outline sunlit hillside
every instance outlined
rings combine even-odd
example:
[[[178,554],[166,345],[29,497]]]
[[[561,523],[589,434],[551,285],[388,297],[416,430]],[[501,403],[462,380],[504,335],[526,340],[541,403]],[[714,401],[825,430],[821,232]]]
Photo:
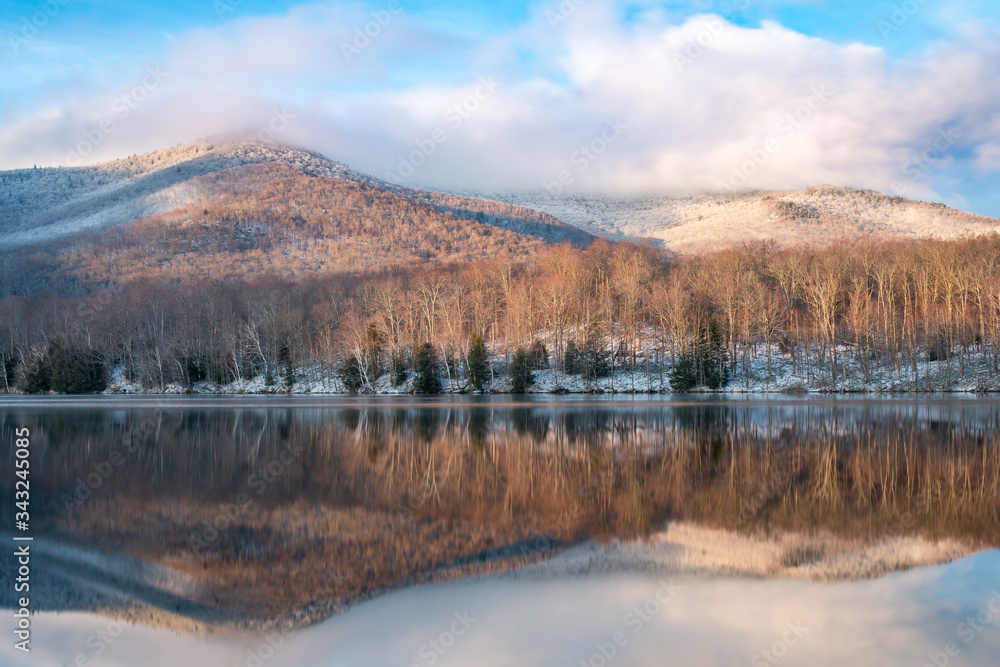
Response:
[[[360,174],[313,153],[268,143],[198,143],[87,168],[25,170],[0,174],[0,191],[4,191],[0,241],[0,290],[5,294],[41,291],[70,292],[142,278],[176,281],[264,274],[289,278],[334,272],[360,273],[394,267],[461,262],[500,256],[526,258],[550,242],[568,241],[584,247],[594,238],[543,213],[508,204],[398,187]]]
[[[846,187],[818,186],[804,189],[778,192],[754,191],[720,194],[659,195],[629,198],[592,195],[505,194],[496,199],[544,211],[563,221],[602,236],[655,239],[668,249],[681,252],[698,252],[760,240],[771,240],[783,246],[799,244],[824,245],[843,239],[871,238],[876,239],[919,238],[951,239],[995,231],[1000,225],[998,220],[961,211],[942,205]]]

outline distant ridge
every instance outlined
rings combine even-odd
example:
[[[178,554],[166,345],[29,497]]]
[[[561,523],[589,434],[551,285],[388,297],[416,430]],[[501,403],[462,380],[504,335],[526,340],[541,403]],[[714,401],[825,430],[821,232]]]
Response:
[[[447,193],[403,187],[357,171],[317,153],[301,148],[229,135],[83,167],[34,168],[0,172],[0,248],[12,248],[70,238],[78,234],[177,211],[206,198],[203,178],[240,167],[278,163],[306,176],[356,182],[465,219],[471,219],[547,242],[567,241],[583,247],[598,237],[651,241],[674,252],[702,252],[755,241],[769,241],[780,245],[826,245],[844,239],[956,238],[1000,231],[1000,220],[968,213],[939,204],[916,201],[863,189],[825,185],[786,191],[744,191],[732,193],[662,194],[630,197],[589,194],[506,193],[492,194]]]
[[[924,238],[952,239],[967,235],[977,235],[1000,230],[1000,220],[961,211],[939,204],[916,201],[862,189],[822,185],[799,190],[781,191],[749,191],[719,194],[657,195],[633,197],[618,197],[586,194],[553,196],[546,193],[509,193],[490,196],[498,200],[537,209],[596,235],[614,238],[651,239],[668,249],[680,252],[700,252],[756,241],[774,241],[780,246],[803,244],[824,245],[846,238],[873,238],[877,239]]]

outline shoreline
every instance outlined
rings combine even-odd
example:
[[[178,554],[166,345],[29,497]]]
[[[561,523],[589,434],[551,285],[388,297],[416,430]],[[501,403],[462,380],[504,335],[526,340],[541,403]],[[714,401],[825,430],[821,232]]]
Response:
[[[813,396],[923,396],[1000,395],[1000,384],[996,388],[906,389],[867,388],[861,389],[808,389],[798,390],[757,388],[749,389],[727,388],[723,390],[696,390],[685,392],[674,392],[667,390],[624,390],[598,389],[579,391],[560,390],[544,391],[531,390],[521,393],[506,391],[484,392],[473,392],[458,390],[435,393],[403,392],[365,392],[315,391],[308,388],[289,391],[267,391],[235,390],[225,387],[215,389],[173,390],[156,391],[152,390],[128,391],[108,390],[90,393],[26,392],[18,390],[0,391],[0,396],[51,397],[147,396],[154,397],[207,396],[271,396],[275,397],[306,396],[345,398],[408,398],[469,397],[583,396],[658,396],[678,398],[687,397],[713,397],[761,395],[778,397]]]

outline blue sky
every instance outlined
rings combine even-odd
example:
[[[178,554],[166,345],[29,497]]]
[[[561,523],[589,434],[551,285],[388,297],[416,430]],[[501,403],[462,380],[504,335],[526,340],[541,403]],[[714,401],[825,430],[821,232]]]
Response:
[[[302,144],[382,177],[416,185],[479,189],[541,189],[569,171],[567,189],[625,192],[753,187],[777,189],[830,181],[939,201],[1000,217],[1000,199],[995,184],[1000,162],[1000,3],[981,1],[818,2],[809,0],[706,0],[631,3],[597,0],[550,2],[432,2],[425,0],[302,3],[256,0],[185,0],[169,3],[7,0],[0,24],[0,168],[86,163],[180,143],[219,132],[281,125],[281,140]],[[595,156],[578,156],[615,117],[627,128]],[[437,129],[446,139],[427,141]]]

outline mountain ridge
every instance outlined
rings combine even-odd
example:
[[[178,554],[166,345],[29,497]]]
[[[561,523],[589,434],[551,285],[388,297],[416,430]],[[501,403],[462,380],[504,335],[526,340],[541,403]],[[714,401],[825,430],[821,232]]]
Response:
[[[501,201],[540,210],[593,234],[610,238],[653,241],[667,249],[679,252],[700,252],[758,241],[774,241],[780,246],[798,245],[826,245],[845,238],[928,238],[949,239],[997,231],[1000,227],[1000,220],[932,203],[883,194],[872,190],[831,185],[819,185],[801,189],[780,191],[750,190],[728,193],[657,194],[635,197],[620,197],[590,194],[550,195],[546,193],[500,193],[491,196]]]
[[[201,194],[192,182],[197,178],[237,167],[274,162],[287,165],[307,175],[358,182],[456,214],[487,212],[487,207],[471,198],[400,186],[357,171],[313,151],[288,145],[235,138],[225,138],[220,140],[204,139],[174,147],[82,167],[48,167],[0,172],[0,247],[16,247],[64,238],[81,232],[125,223],[155,215],[192,203]],[[495,216],[497,225],[546,240],[567,241],[584,245],[594,240],[591,236],[544,214],[507,204],[508,209]]]
[[[174,147],[82,167],[33,168],[0,172],[0,248],[15,248],[69,238],[84,232],[129,223],[176,211],[206,198],[199,179],[241,167],[272,163],[283,164],[308,176],[357,182],[462,218],[469,218],[549,242],[567,241],[585,247],[597,237],[648,242],[674,252],[701,252],[762,240],[780,245],[827,245],[846,238],[927,238],[950,239],[1000,230],[1000,220],[944,206],[847,186],[823,185],[784,191],[750,190],[727,193],[654,194],[634,197],[591,194],[563,194],[556,196],[541,192],[478,193],[414,188],[382,180],[307,149],[283,144],[251,140],[234,135],[200,140]]]

